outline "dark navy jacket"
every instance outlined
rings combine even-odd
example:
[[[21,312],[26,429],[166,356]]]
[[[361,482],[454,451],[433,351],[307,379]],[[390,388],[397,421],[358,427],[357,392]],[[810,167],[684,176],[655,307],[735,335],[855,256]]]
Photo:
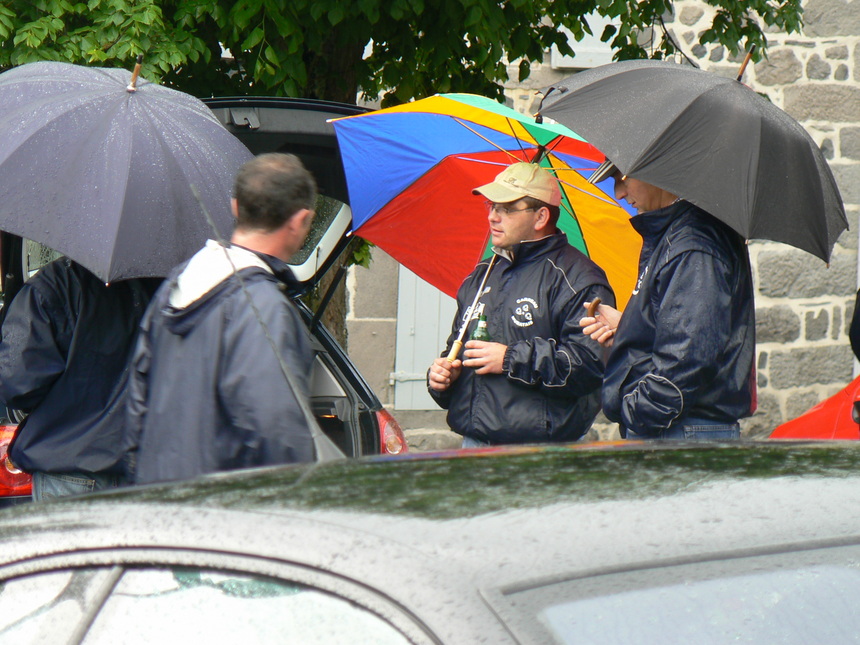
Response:
[[[129,418],[126,446],[130,453],[129,468],[136,483],[187,479],[206,473],[265,465],[313,461],[314,447],[307,421],[295,397],[308,398],[313,355],[308,334],[297,309],[285,293],[286,283],[293,279],[289,267],[279,260],[242,249],[227,263],[224,248],[210,241],[204,249],[170,275],[154,298],[143,321],[133,360],[128,396]],[[171,296],[184,290],[190,293],[186,302],[172,305]],[[293,393],[282,370],[289,369],[300,391]],[[193,275],[190,288],[182,285],[183,276]]]
[[[562,232],[541,240],[516,244],[509,258],[499,254],[469,325],[469,335],[480,312],[486,314],[492,340],[508,346],[503,365],[503,374],[476,375],[473,369],[464,367],[458,379],[445,393],[428,390],[441,407],[448,409],[447,422],[456,433],[492,443],[575,441],[587,431],[599,410],[599,393],[603,372],[603,352],[599,345],[583,334],[578,322],[585,314],[584,304],[599,296],[603,302],[614,305],[614,296],[603,271],[583,254],[571,246]],[[484,260],[464,282],[458,293],[458,310],[444,356],[448,353],[485,274],[488,260]]]
[[[653,436],[689,417],[731,424],[753,412],[755,397],[753,365],[755,353],[755,318],[751,272],[747,250],[741,237],[722,223],[688,202],[680,201],[666,208],[632,217],[631,222],[643,238],[639,279],[622,317],[607,364],[602,397],[604,414],[611,420],[642,435]]]
[[[125,412],[121,397],[129,360],[140,321],[153,292],[160,281],[151,279],[123,281],[107,285],[86,269],[66,258],[62,258],[45,266],[25,284],[10,304],[2,329],[0,348],[0,398],[10,407],[29,412],[12,447],[11,458],[16,465],[29,472],[100,472],[121,470],[121,442]]]

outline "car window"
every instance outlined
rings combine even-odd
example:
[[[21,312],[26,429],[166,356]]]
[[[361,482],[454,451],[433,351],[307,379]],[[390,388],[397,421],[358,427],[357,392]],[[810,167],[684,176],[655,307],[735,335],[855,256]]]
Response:
[[[512,620],[525,630],[541,629],[544,642],[584,645],[621,645],[635,642],[658,643],[665,645],[701,645],[779,643],[785,645],[813,643],[860,643],[860,617],[855,600],[860,592],[860,550],[856,546],[823,550],[754,557],[734,558],[592,576],[512,592],[508,598],[518,610]]]
[[[304,264],[316,248],[336,217],[344,206],[342,201],[320,194],[317,199],[314,216],[309,233],[302,246],[289,260],[290,265],[300,265]]]
[[[264,577],[189,568],[129,569],[123,576],[95,620],[83,642],[87,645],[113,645],[118,642],[145,643],[205,643],[209,645],[245,643],[293,643],[306,645],[355,642],[398,645],[409,642],[402,634],[374,613],[333,595],[310,588]]]
[[[106,568],[71,570],[37,574],[0,582],[0,643],[14,643],[18,644],[64,642],[67,635],[72,633],[106,583],[111,577],[111,570]]]
[[[209,645],[274,642],[288,644],[316,645],[353,642],[401,645],[411,642],[380,616],[354,603],[320,590],[267,577],[193,568],[143,568],[97,567],[36,574],[0,582],[0,643],[31,644],[67,642],[73,634],[85,634],[81,642],[87,645],[114,645],[118,643],[205,643]]]
[[[27,239],[23,239],[23,245],[22,258],[24,279],[31,277],[42,267],[56,259],[62,257],[62,254],[40,243]]]

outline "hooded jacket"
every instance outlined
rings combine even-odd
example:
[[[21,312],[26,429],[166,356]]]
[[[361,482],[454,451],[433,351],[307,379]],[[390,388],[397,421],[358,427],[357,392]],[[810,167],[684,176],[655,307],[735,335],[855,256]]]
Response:
[[[639,280],[620,321],[607,363],[602,400],[605,416],[640,435],[655,436],[690,417],[718,423],[732,423],[754,412],[755,388],[753,365],[755,350],[755,320],[752,281],[749,258],[742,238],[720,221],[688,202],[680,201],[666,208],[632,217],[631,222],[643,238]]]
[[[107,285],[85,268],[67,258],[61,258],[42,267],[20,290],[9,305],[3,325],[0,346],[0,396],[7,406],[27,413],[11,448],[10,457],[17,466],[28,472],[77,472],[92,473],[121,471],[122,441],[125,408],[121,397],[138,327],[160,279],[134,279]]]
[[[602,270],[588,258],[569,244],[563,232],[539,240],[519,243],[508,252],[496,249],[497,259],[469,323],[468,339],[481,312],[487,316],[489,333],[493,341],[507,345],[502,374],[477,375],[473,369],[464,366],[458,379],[444,392],[427,389],[440,406],[448,409],[447,422],[456,433],[494,444],[501,443],[555,442],[576,440],[588,430],[599,409],[599,394],[603,371],[603,352],[599,345],[583,334],[578,322],[585,313],[584,304],[599,296],[604,303],[615,305],[614,295]],[[450,351],[485,274],[489,260],[484,260],[467,278],[458,291],[458,309],[444,356]]]
[[[129,430],[125,446],[131,451],[130,468],[137,483],[185,479],[206,473],[273,464],[311,461],[314,457],[312,437],[296,396],[307,400],[313,356],[305,325],[284,291],[294,279],[288,266],[278,259],[235,246],[225,247],[211,240],[188,263],[177,268],[158,291],[142,323],[132,365],[129,396]],[[282,370],[290,370],[300,391],[293,393]]]

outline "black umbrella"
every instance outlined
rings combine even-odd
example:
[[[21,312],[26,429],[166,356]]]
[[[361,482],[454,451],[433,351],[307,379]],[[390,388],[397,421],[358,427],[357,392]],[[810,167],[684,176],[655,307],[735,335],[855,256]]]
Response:
[[[572,128],[609,157],[623,173],[679,195],[727,223],[747,239],[766,239],[790,244],[828,261],[836,239],[848,224],[836,181],[818,146],[797,121],[739,81],[666,61],[639,60],[614,63],[578,73],[548,92],[541,114]]]
[[[229,207],[233,179],[239,167],[253,156],[241,142],[226,130],[202,102],[187,94],[132,77],[127,70],[83,67],[59,62],[38,62],[19,66],[0,74],[0,229],[40,242],[72,258],[107,282],[138,277],[160,277],[194,253],[213,233],[190,186],[196,187],[222,235],[229,237],[233,222]]]

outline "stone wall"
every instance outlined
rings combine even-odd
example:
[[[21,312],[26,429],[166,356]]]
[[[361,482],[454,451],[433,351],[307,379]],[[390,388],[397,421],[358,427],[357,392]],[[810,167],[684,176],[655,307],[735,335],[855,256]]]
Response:
[[[829,267],[815,257],[776,243],[752,242],[749,246],[756,288],[759,411],[743,424],[747,436],[766,436],[777,424],[796,416],[842,388],[853,378],[854,362],[847,337],[857,287],[858,219],[860,212],[860,0],[807,0],[804,4],[805,27],[801,36],[769,32],[768,60],[748,66],[743,80],[800,121],[822,148],[832,168],[844,200],[851,230],[843,234],[837,243]],[[387,375],[393,371],[393,343],[396,309],[381,300],[396,298],[396,268],[388,257],[377,251],[372,269],[355,269],[350,279],[352,309],[349,316],[350,352],[387,405],[393,402]],[[686,53],[702,67],[723,75],[736,76],[741,57],[730,57],[721,46],[701,47],[697,42],[699,34],[709,24],[713,9],[695,0],[676,2],[676,14],[665,21]],[[523,112],[534,112],[537,92],[565,74],[546,65],[535,65],[531,77],[523,84],[510,84],[505,91],[512,105]],[[599,423],[593,437],[610,438],[616,435],[614,427]],[[420,423],[445,424],[438,413]],[[412,415],[393,412],[410,428]]]

